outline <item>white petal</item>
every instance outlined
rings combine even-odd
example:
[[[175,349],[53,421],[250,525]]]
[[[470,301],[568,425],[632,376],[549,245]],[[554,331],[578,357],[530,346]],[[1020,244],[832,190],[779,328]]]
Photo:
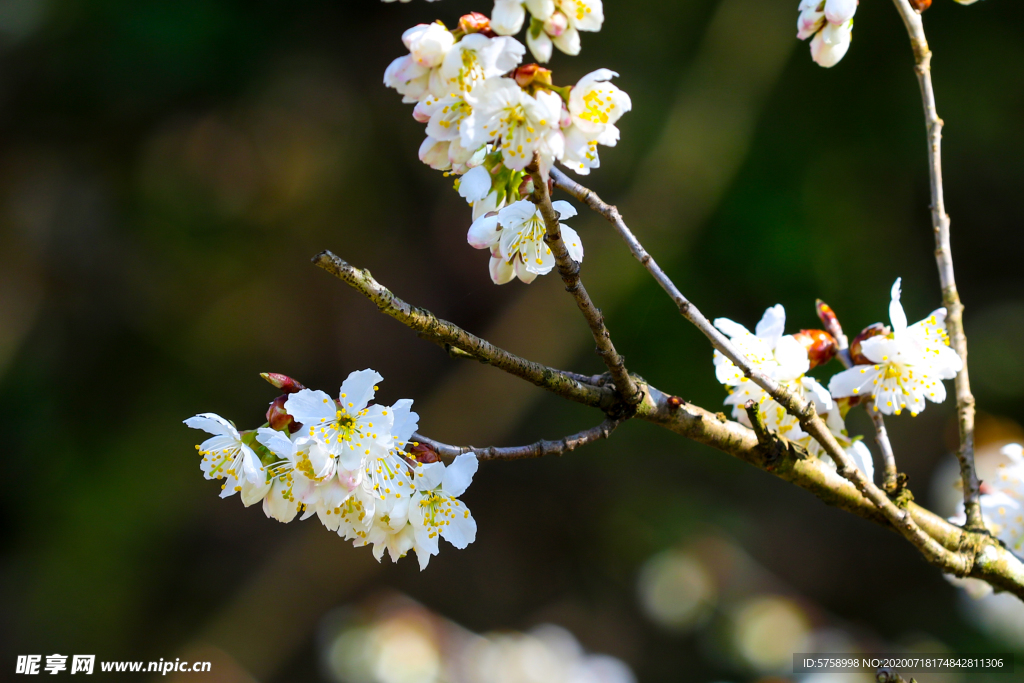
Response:
[[[785,323],[785,312],[781,303],[767,309],[755,329],[755,335],[767,341],[772,349],[776,344],[783,334]]]
[[[417,490],[430,491],[435,489],[441,484],[445,474],[445,465],[440,462],[435,462],[422,465],[414,469],[414,484]]]
[[[837,24],[842,24],[853,18],[857,8],[857,0],[826,0],[824,8],[825,15],[830,23]]]
[[[383,380],[382,375],[371,369],[366,369],[352,372],[343,383],[340,390],[340,400],[342,405],[351,413],[359,412],[373,399],[377,384]]]
[[[457,506],[453,511],[455,516],[441,530],[441,535],[457,549],[463,549],[476,540],[477,525],[473,517],[461,502],[456,501]]]
[[[833,376],[829,382],[829,390],[831,395],[836,398],[841,398],[853,396],[871,396],[874,388],[873,382],[884,370],[875,370],[875,366],[865,365],[856,365]]]
[[[214,435],[226,436],[238,441],[240,437],[238,431],[232,424],[223,418],[213,413],[204,413],[184,420],[184,424],[192,428],[202,430]]]
[[[473,222],[467,233],[467,242],[476,249],[489,249],[498,243],[502,233],[498,214],[484,215]]]
[[[552,202],[552,206],[556,212],[558,212],[560,220],[566,220],[577,215],[577,211],[568,201],[559,200]]]
[[[907,317],[903,308],[900,302],[901,296],[901,278],[897,278],[891,290],[891,300],[889,308],[889,315],[892,325],[894,333],[898,335],[907,328]]]
[[[471,452],[457,456],[451,465],[448,465],[443,474],[442,489],[446,495],[457,497],[461,496],[470,484],[478,468],[477,456]]]
[[[528,30],[526,36],[526,43],[537,62],[542,63],[546,63],[550,60],[553,49],[553,44],[551,38],[545,33],[541,31],[538,36],[534,37],[532,31]]]
[[[336,407],[334,401],[324,391],[304,389],[289,396],[285,403],[285,410],[294,417],[297,422],[310,426],[335,417],[336,413]]]
[[[257,431],[257,441],[281,458],[290,459],[294,452],[294,444],[284,433],[267,427],[260,427]]]
[[[577,232],[573,229],[563,224],[561,227],[562,237],[570,256],[576,261],[580,263],[583,259],[584,253],[582,242]]]
[[[484,199],[490,193],[492,184],[492,179],[490,174],[484,166],[478,166],[470,170],[461,177],[459,188],[459,195],[465,199],[468,203],[473,203]]]
[[[418,426],[418,414],[411,410],[413,403],[412,399],[401,399],[394,404],[391,408],[394,418],[394,422],[391,431],[397,446],[404,446]]]
[[[489,264],[489,271],[493,282],[498,285],[506,284],[512,280],[515,276],[515,271],[511,263],[510,263],[500,256],[492,255]]]
[[[490,28],[499,35],[511,36],[517,34],[522,28],[525,18],[525,12],[521,0],[496,0],[493,9],[490,19]]]
[[[851,445],[846,451],[848,455],[852,458],[855,464],[865,475],[869,481],[873,481],[874,477],[874,466],[871,452],[862,441],[858,440]]]

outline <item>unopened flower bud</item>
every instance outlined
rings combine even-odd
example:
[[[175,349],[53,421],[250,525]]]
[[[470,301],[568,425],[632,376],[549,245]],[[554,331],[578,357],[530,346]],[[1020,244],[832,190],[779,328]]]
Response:
[[[458,30],[467,35],[473,33],[480,33],[488,37],[495,37],[496,35],[491,28],[489,18],[481,13],[476,12],[472,12],[462,16],[459,21]]]
[[[842,327],[833,309],[819,298],[816,302],[816,311],[819,318],[823,324],[826,331],[834,337],[838,339],[844,335]]]
[[[562,11],[555,11],[547,21],[545,21],[543,26],[544,32],[553,38],[560,36],[566,31],[569,25],[567,16]]]
[[[412,442],[407,448],[407,452],[411,458],[421,463],[426,464],[438,462],[440,459],[436,451],[430,446],[426,444],[417,442]]]
[[[276,388],[280,389],[287,394],[295,393],[302,390],[307,389],[304,385],[297,381],[283,374],[277,373],[261,373],[261,377]]]
[[[910,4],[916,11],[920,13],[925,11],[931,6],[932,0],[910,0]]]
[[[532,85],[539,84],[550,86],[552,83],[551,70],[543,67],[535,63],[520,65],[513,72],[512,76],[520,87],[527,89]]]
[[[890,332],[889,328],[881,323],[875,323],[866,328],[854,338],[850,346],[850,351],[851,361],[856,365],[872,365],[874,362],[864,356],[861,349],[864,341],[872,337],[882,335],[888,335]]]
[[[528,175],[523,178],[523,179],[519,186],[518,191],[520,197],[526,197],[533,194],[535,188],[534,186],[532,177]]]
[[[807,351],[811,369],[827,363],[835,356],[839,346],[833,335],[824,330],[812,329],[810,330],[801,330],[792,336],[804,346]]]
[[[267,420],[270,426],[277,431],[285,431],[286,428],[289,433],[295,433],[302,426],[285,410],[285,404],[289,397],[289,394],[283,394],[272,401],[266,414]]]

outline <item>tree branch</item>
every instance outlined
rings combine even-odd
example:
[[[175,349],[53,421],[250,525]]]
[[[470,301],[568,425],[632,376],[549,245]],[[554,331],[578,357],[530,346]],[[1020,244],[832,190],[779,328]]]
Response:
[[[593,428],[570,435],[558,440],[541,440],[529,445],[513,447],[492,447],[479,448],[472,446],[453,446],[425,437],[418,433],[413,435],[412,440],[428,446],[444,458],[451,459],[465,453],[475,453],[481,460],[513,460],[544,457],[551,455],[562,455],[599,440],[609,438],[621,421],[609,418]]]
[[[553,169],[551,174],[555,184],[608,219],[626,242],[634,256],[641,262],[676,304],[681,314],[701,331],[711,342],[713,346],[730,360],[750,379],[767,392],[792,415],[798,419],[803,429],[815,439],[833,459],[840,474],[854,484],[860,492],[880,509],[892,525],[896,528],[931,562],[956,575],[962,575],[970,571],[969,560],[961,554],[947,550],[919,528],[911,515],[894,504],[882,490],[864,476],[818,415],[812,403],[794,394],[773,379],[758,371],[732,344],[681,292],[650,255],[626,225],[617,209],[603,202],[594,192],[571,180],[557,169]]]
[[[817,458],[806,457],[794,450],[782,449],[777,453],[767,453],[751,429],[681,400],[641,382],[638,386],[643,395],[634,416],[731,455],[809,491],[827,504],[846,510],[906,535],[902,519],[895,520],[857,485]],[[323,252],[313,260],[317,265],[347,283],[376,304],[381,311],[393,317],[434,343],[460,348],[482,362],[492,365],[570,400],[607,410],[620,401],[613,389],[582,383],[563,372],[519,358],[435,316],[428,311],[410,306],[374,280],[367,271],[357,269],[329,252]],[[998,589],[1010,591],[1024,600],[1024,563],[989,535],[965,530],[910,502],[902,513],[945,552],[965,559],[961,564],[937,562],[934,554],[924,556],[947,571],[985,580]]]
[[[961,472],[967,521],[966,527],[976,530],[985,530],[979,501],[980,485],[975,469],[974,456],[975,401],[970,388],[967,360],[967,342],[962,320],[963,307],[956,287],[950,241],[950,216],[945,212],[941,155],[941,147],[943,120],[938,116],[931,74],[931,53],[925,36],[922,18],[911,6],[907,0],[893,0],[907,29],[914,55],[915,69],[921,92],[927,131],[931,198],[931,215],[935,241],[935,256],[939,273],[944,305],[947,311],[946,323],[952,347],[963,361],[963,367],[955,379],[960,445],[958,456]]]
[[[341,280],[376,304],[380,310],[418,333],[422,337],[440,346],[450,353],[453,348],[479,361],[496,367],[565,398],[608,412],[614,408],[618,399],[611,387],[601,387],[579,381],[582,376],[573,375],[524,359],[473,335],[452,323],[438,318],[428,311],[408,304],[374,279],[368,270],[356,268],[328,250],[314,256],[313,263]]]
[[[617,390],[625,403],[630,406],[635,406],[641,401],[643,395],[626,369],[624,360],[615,349],[601,311],[593,303],[580,278],[580,264],[570,256],[561,235],[559,216],[552,206],[547,179],[539,172],[536,158],[527,169],[533,181],[534,188],[533,199],[544,218],[546,229],[545,241],[551,250],[567,292],[572,295],[589,326],[596,344],[596,350],[606,365]]]

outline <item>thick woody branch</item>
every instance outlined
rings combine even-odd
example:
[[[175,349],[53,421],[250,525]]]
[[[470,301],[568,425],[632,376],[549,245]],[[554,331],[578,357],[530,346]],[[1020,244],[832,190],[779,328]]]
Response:
[[[551,250],[566,290],[573,296],[591,331],[596,344],[596,350],[604,362],[619,394],[627,405],[634,406],[642,400],[642,394],[633,378],[628,373],[622,356],[616,351],[602,313],[593,303],[580,278],[580,264],[571,257],[561,235],[559,216],[552,206],[547,180],[538,169],[535,160],[528,168],[534,185],[533,199],[544,218],[546,229],[545,242]]]
[[[414,442],[427,445],[445,459],[451,459],[466,453],[475,453],[480,460],[513,460],[543,457],[553,455],[563,455],[596,441],[609,438],[616,427],[620,424],[619,420],[607,419],[598,426],[556,440],[541,440],[528,445],[513,447],[495,447],[453,446],[416,434],[412,437]]]
[[[900,520],[896,520],[850,480],[839,475],[836,469],[793,448],[767,449],[759,441],[753,431],[719,414],[714,414],[641,382],[642,400],[636,407],[634,416],[731,455],[805,489],[826,503],[858,515],[906,535]],[[611,387],[584,383],[560,371],[521,359],[474,336],[424,310],[410,306],[374,280],[367,271],[357,269],[328,251],[313,259],[317,265],[338,277],[375,303],[378,308],[438,345],[459,348],[480,361],[502,369],[563,397],[606,410],[619,400]],[[965,530],[910,502],[905,507],[906,519],[917,526],[945,552],[965,559],[960,563],[939,564],[946,571],[987,581],[997,589],[1011,592],[1024,600],[1024,562],[988,535]]]
[[[646,399],[639,412],[639,416],[685,437],[733,456],[808,491],[827,504],[857,515],[905,535],[877,505],[860,492],[853,482],[842,476],[831,466],[814,457],[807,457],[795,450],[771,450],[763,448],[754,431],[726,418],[662,393],[654,387],[648,386]],[[913,502],[906,504],[906,513],[918,527],[950,554],[961,555],[969,560],[959,566],[964,574],[987,581],[998,590],[1010,592],[1024,600],[1024,562],[1001,544],[987,535],[968,531],[947,521]],[[946,572],[955,573],[955,568],[940,565]]]
[[[552,170],[552,177],[556,185],[586,204],[609,220],[626,242],[634,256],[640,261],[676,304],[681,314],[701,331],[716,349],[736,365],[746,376],[764,390],[789,413],[798,419],[803,429],[815,439],[833,459],[840,474],[853,483],[861,494],[877,506],[892,525],[897,529],[931,562],[950,572],[961,576],[969,571],[967,561],[961,554],[948,551],[918,527],[912,516],[905,510],[898,507],[858,469],[818,415],[812,403],[791,392],[773,379],[760,372],[732,344],[681,292],[646,250],[624,222],[618,210],[602,201],[594,192],[573,181],[557,170]]]
[[[570,400],[607,411],[611,410],[618,401],[611,387],[601,387],[580,381],[581,375],[572,375],[522,358],[473,335],[452,323],[438,318],[428,311],[408,304],[374,279],[368,270],[356,268],[329,251],[324,251],[313,258],[314,264],[338,278],[376,304],[380,310],[418,333],[424,338],[440,346],[450,353],[453,348],[479,361],[491,365]]]
[[[931,74],[931,53],[925,36],[922,18],[911,6],[907,0],[893,0],[906,27],[914,54],[915,70],[921,91],[927,135],[931,198],[931,214],[935,243],[935,256],[940,278],[944,305],[947,311],[946,323],[951,345],[963,361],[963,367],[955,379],[960,440],[958,455],[961,471],[968,528],[980,530],[985,529],[979,502],[980,486],[974,463],[975,400],[971,392],[967,361],[967,342],[962,319],[963,307],[956,287],[950,241],[950,217],[945,211],[941,154],[943,120],[938,116]]]

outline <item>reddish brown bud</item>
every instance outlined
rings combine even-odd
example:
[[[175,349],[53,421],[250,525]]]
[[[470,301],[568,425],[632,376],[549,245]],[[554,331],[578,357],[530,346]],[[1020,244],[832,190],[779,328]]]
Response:
[[[410,457],[418,462],[426,464],[431,463],[438,462],[440,459],[436,451],[430,446],[425,443],[411,443],[407,448],[407,452]]]
[[[822,322],[826,331],[837,339],[843,336],[843,330],[833,309],[819,298],[816,302],[816,311],[819,318]]]
[[[458,24],[458,30],[465,34],[480,33],[488,37],[494,37],[497,35],[491,30],[489,17],[477,12],[472,12],[461,17]]]
[[[838,347],[836,339],[828,332],[824,330],[814,329],[810,330],[802,330],[792,336],[804,346],[807,351],[811,368],[825,364],[835,357]]]
[[[535,63],[520,65],[513,71],[512,76],[522,88],[527,89],[532,85],[538,84],[550,86],[552,83],[551,70],[540,66]]]
[[[923,12],[929,8],[932,4],[932,0],[909,0],[912,7],[919,13]]]
[[[289,433],[295,433],[301,427],[285,409],[285,403],[289,397],[286,393],[278,397],[271,402],[266,415],[269,424],[274,430],[283,431],[287,428]]]
[[[280,389],[287,394],[295,393],[307,388],[299,382],[285,375],[277,373],[261,373],[261,377],[276,388]]]
[[[667,403],[672,410],[675,410],[682,406],[685,401],[679,397],[673,396],[669,396],[667,399]]]
[[[886,335],[890,333],[889,328],[881,323],[875,323],[865,329],[855,337],[850,346],[850,351],[851,361],[856,365],[870,365],[874,362],[864,356],[861,349],[864,341],[872,337],[882,335]]]

